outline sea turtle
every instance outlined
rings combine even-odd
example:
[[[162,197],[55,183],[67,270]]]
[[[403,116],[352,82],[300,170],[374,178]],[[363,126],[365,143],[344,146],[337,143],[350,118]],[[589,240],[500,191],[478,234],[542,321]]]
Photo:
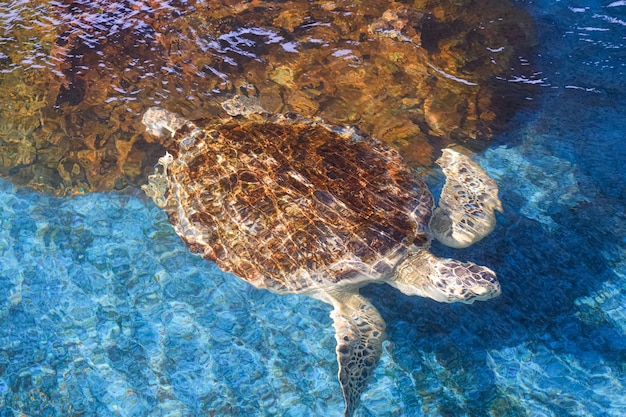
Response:
[[[157,170],[144,189],[167,214],[176,231],[191,250],[253,285],[279,293],[304,294],[330,304],[337,344],[338,374],[345,401],[344,416],[352,416],[381,356],[385,322],[371,302],[359,294],[359,288],[371,282],[387,283],[406,294],[429,297],[437,301],[470,303],[495,297],[501,292],[494,271],[473,263],[439,258],[428,252],[432,235],[449,246],[464,247],[482,238],[494,228],[495,220],[494,209],[501,210],[495,182],[470,158],[454,150],[446,148],[438,161],[447,176],[438,208],[433,211],[434,199],[421,178],[403,164],[398,153],[382,143],[351,128],[336,128],[315,120],[292,115],[270,115],[190,122],[162,108],[149,108],[142,119],[149,132],[156,135],[172,134],[179,149],[161,158]],[[222,106],[231,114],[246,113],[237,111],[237,102],[230,101]]]

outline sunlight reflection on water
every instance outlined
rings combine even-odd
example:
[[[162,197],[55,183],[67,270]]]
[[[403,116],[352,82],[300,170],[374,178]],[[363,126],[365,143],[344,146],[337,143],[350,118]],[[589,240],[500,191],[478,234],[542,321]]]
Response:
[[[626,171],[624,167],[625,60],[623,32],[624,6],[618,1],[605,6],[543,1],[524,4],[538,24],[537,68],[529,75],[509,74],[501,78],[540,84],[534,107],[521,113],[478,159],[499,183],[505,209],[494,232],[476,247],[457,252],[435,245],[436,253],[485,263],[497,270],[503,284],[503,296],[478,306],[451,306],[405,297],[386,287],[365,288],[387,321],[390,340],[358,415],[624,416],[626,412],[624,381],[626,264]],[[328,307],[313,300],[256,290],[191,254],[174,233],[163,213],[138,194],[95,193],[63,199],[19,189],[0,181],[0,415],[58,416],[77,414],[105,416],[176,415],[340,415],[343,403],[336,376],[335,347]],[[357,58],[341,69],[357,65],[367,56],[348,42],[332,44],[334,31],[316,21],[300,23],[299,30],[320,29],[305,42],[264,25],[199,33],[199,28],[211,28],[196,13],[182,14],[175,2],[66,3],[13,1],[0,4],[0,134],[4,175],[22,184],[86,185],[106,176],[105,189],[111,189],[120,172],[140,178],[147,151],[115,172],[120,162],[111,158],[110,149],[150,148],[136,126],[136,115],[153,101],[174,102],[184,112],[212,113],[203,100],[231,88],[252,91],[248,78],[269,80],[260,87],[281,106],[292,106],[290,83],[298,84],[299,106],[319,111],[322,97],[345,94],[349,89],[326,90],[293,77],[292,52],[328,44],[327,56],[342,50]],[[182,16],[190,19],[170,40],[160,40],[148,21],[160,21],[164,28]],[[267,71],[265,57],[254,53],[263,47],[276,48],[280,61]],[[206,53],[199,68],[186,48],[190,39],[200,39],[196,49]],[[396,68],[403,56],[395,54],[392,59],[376,61],[371,68]],[[420,105],[403,96],[401,114]],[[57,145],[70,155],[60,160],[49,144]],[[107,162],[92,173],[84,171],[94,160]],[[333,68],[333,61],[322,61],[313,68]],[[334,72],[333,78],[351,80],[343,72]],[[142,60],[132,56],[136,51],[152,58]],[[391,98],[399,91],[389,79]],[[167,48],[171,59],[153,49]],[[245,68],[237,82],[231,74]],[[496,51],[501,45],[495,42],[486,46]],[[432,64],[448,74],[446,65]],[[361,120],[375,120],[372,112]],[[97,149],[108,149],[107,159]]]

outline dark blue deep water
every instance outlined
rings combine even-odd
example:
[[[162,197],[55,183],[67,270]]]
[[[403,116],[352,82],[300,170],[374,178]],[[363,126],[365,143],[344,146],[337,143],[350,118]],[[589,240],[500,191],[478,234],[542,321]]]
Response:
[[[539,1],[518,3],[536,18],[539,94],[478,159],[499,184],[504,211],[493,234],[468,250],[451,250],[435,244],[433,252],[491,266],[498,273],[504,292],[498,299],[472,305],[442,305],[426,299],[409,298],[384,285],[364,289],[389,324],[386,350],[357,416],[626,416],[626,1]],[[60,199],[0,184],[0,416],[340,416],[343,410],[329,306],[304,297],[275,295],[249,286],[190,253],[174,233],[163,213],[139,196],[99,193]]]

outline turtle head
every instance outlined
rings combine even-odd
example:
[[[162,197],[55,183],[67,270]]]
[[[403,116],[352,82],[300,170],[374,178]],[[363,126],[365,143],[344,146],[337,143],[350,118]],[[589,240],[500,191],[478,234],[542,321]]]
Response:
[[[486,300],[496,297],[502,292],[495,273],[489,268],[469,262],[463,262],[453,259],[445,259],[439,258],[424,250],[409,253],[402,263],[396,268],[396,272],[389,284],[397,288],[407,295],[415,295],[430,298],[436,301],[448,303],[459,302],[470,304],[478,300]]]
[[[160,137],[169,134],[173,137],[177,130],[187,123],[187,120],[174,113],[159,107],[151,107],[143,114],[142,121],[146,128],[147,132],[155,136]]]

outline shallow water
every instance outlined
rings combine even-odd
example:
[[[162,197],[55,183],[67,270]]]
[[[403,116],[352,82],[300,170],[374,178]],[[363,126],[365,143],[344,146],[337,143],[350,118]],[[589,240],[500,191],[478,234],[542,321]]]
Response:
[[[499,298],[474,305],[443,305],[424,299],[407,297],[388,287],[374,286],[363,289],[387,320],[389,341],[375,377],[364,395],[357,416],[624,416],[626,412],[626,146],[623,139],[626,131],[626,6],[621,2],[586,3],[537,1],[516,3],[535,17],[538,44],[535,57],[541,87],[530,108],[522,111],[477,159],[499,183],[504,211],[493,234],[469,249],[453,250],[434,244],[436,254],[471,260],[491,267],[498,272],[504,293]],[[197,416],[264,416],[341,415],[343,403],[337,377],[329,306],[300,296],[280,296],[253,288],[188,252],[161,212],[139,194],[97,193],[61,198],[14,187],[3,180],[0,187],[0,415]],[[429,179],[436,188],[440,173]]]
[[[533,69],[528,51],[532,43],[532,21],[529,15],[505,1],[485,0],[480,17],[465,11],[472,0],[396,3],[389,0],[354,2],[342,0],[333,3],[298,0],[287,2],[233,2],[229,0],[159,1],[114,0],[105,2],[40,0],[0,2],[0,101],[0,145],[7,151],[0,155],[0,174],[15,183],[62,194],[117,189],[143,184],[157,160],[170,146],[146,134],[140,117],[149,106],[160,105],[189,118],[226,116],[219,103],[236,94],[258,97],[266,111],[289,112],[321,117],[329,124],[352,124],[401,150],[407,163],[429,166],[438,149],[447,143],[468,141],[477,147],[502,126],[532,91]]]

